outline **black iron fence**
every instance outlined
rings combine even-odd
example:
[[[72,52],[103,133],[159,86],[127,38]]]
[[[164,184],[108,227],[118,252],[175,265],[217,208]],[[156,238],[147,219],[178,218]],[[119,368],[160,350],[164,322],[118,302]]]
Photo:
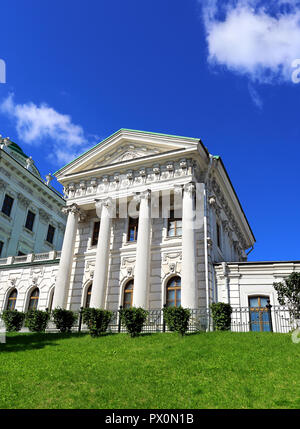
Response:
[[[288,333],[297,327],[297,321],[293,320],[293,319],[288,308],[284,306],[274,306],[268,305],[265,307],[233,307],[231,317],[231,330],[237,332],[246,332],[250,331],[263,332],[269,332]]]
[[[287,333],[293,331],[297,326],[297,321],[293,320],[288,308],[284,306],[273,306],[269,305],[266,307],[232,307],[231,322],[231,331],[236,332],[247,332],[251,331],[260,332],[270,332]],[[189,323],[188,332],[193,332],[213,330],[213,322],[210,312],[206,307],[191,310],[191,315]],[[149,310],[146,321],[143,328],[143,333],[169,332],[164,320],[162,308],[156,310]],[[126,327],[122,324],[119,310],[114,310],[107,331],[110,333],[126,333]],[[83,322],[83,308],[76,312],[77,314],[77,320],[72,330],[74,332],[83,332],[88,331],[88,327]],[[48,325],[47,332],[58,332],[51,316]]]

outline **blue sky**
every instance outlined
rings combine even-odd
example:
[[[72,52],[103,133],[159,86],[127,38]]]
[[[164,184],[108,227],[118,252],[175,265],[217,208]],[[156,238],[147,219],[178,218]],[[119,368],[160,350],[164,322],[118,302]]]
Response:
[[[296,0],[283,1],[233,0],[171,0],[59,0],[12,0],[0,2],[1,25],[0,58],[5,60],[7,69],[6,84],[0,84],[0,133],[17,142],[27,154],[32,156],[43,176],[58,169],[75,156],[122,127],[201,138],[212,154],[221,155],[257,240],[254,251],[249,256],[249,260],[299,260],[300,225],[299,220],[300,201],[299,192],[300,83],[293,83],[291,62],[300,57],[300,6]]]

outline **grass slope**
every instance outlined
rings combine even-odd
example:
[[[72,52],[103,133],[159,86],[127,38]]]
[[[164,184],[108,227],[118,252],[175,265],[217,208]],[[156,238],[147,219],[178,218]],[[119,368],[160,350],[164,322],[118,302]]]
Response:
[[[60,334],[8,334],[6,344],[0,344],[0,408],[171,408],[300,408],[300,344],[294,344],[289,334],[213,332],[187,335],[184,339],[175,334],[154,334],[131,338],[125,334],[108,335],[95,339],[83,334],[64,335]]]

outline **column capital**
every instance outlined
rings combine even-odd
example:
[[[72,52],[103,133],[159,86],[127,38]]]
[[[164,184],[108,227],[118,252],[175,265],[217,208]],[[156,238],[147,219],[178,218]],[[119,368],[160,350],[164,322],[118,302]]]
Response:
[[[195,183],[194,182],[190,182],[188,183],[187,183],[183,185],[184,193],[185,193],[191,196],[191,198],[194,194],[196,189]]]
[[[95,204],[97,216],[101,219],[102,209],[104,206],[109,212],[110,213],[113,207],[113,202],[112,198],[108,197],[107,198],[99,200],[95,200]]]
[[[177,185],[175,184],[173,189],[174,193],[174,194],[178,195],[182,195],[183,185]]]
[[[84,220],[85,216],[86,216],[83,211],[79,207],[76,203],[71,204],[73,205],[67,206],[62,208],[62,213],[67,215],[70,213],[80,216],[80,220]]]
[[[135,201],[139,203],[142,201],[140,200],[146,200],[148,201],[151,197],[151,190],[149,189],[146,190],[135,194],[133,198],[134,200]]]

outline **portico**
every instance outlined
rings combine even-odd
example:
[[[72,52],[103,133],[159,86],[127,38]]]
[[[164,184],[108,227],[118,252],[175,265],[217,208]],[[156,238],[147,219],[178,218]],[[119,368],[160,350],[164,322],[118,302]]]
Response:
[[[236,197],[220,163],[210,156],[200,140],[125,130],[120,130],[100,144],[58,171],[55,175],[63,185],[67,204],[68,220],[54,294],[53,306],[74,309],[87,305],[86,296],[89,287],[90,307],[116,309],[125,302],[137,307],[156,309],[170,303],[190,308],[205,307],[215,296],[212,263],[220,258],[228,260],[245,260],[245,250],[253,244],[254,238]],[[226,223],[226,229],[222,230],[222,247],[216,229]]]
[[[166,192],[168,191],[170,197],[167,202],[174,198],[174,193],[181,191],[180,210],[182,214],[182,239],[178,249],[181,254],[182,264],[181,274],[182,278],[181,301],[185,307],[197,308],[196,257],[196,229],[194,222],[196,201],[195,186],[194,182],[188,182],[175,188],[170,188],[160,191],[164,198],[160,197],[156,190],[155,203],[151,202],[151,188],[136,193],[130,192],[122,198],[122,205],[127,199],[129,207],[132,201],[137,206],[138,222],[138,234],[135,247],[135,255],[134,272],[131,273],[134,279],[133,300],[133,306],[147,308],[149,304],[149,292],[151,272],[151,256],[153,224],[152,219],[157,219],[157,214],[165,212],[167,222],[172,206],[161,206],[166,200]],[[122,215],[128,217],[130,213],[115,209],[119,206],[119,199],[107,197],[102,199],[95,199],[94,204],[95,210],[100,222],[95,258],[90,306],[96,308],[105,308],[109,284],[108,274],[112,247],[111,238],[114,234],[114,228]],[[68,285],[70,284],[72,266],[69,262],[73,259],[75,242],[78,231],[78,223],[85,221],[87,215],[84,208],[74,203],[64,209],[68,216],[65,236],[54,294],[53,307],[65,308],[67,304]],[[156,202],[159,206],[158,212],[156,207],[152,210]]]

